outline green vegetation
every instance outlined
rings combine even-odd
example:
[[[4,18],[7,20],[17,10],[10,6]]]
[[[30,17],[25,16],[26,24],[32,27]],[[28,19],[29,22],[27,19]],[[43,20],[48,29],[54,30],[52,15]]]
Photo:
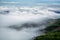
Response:
[[[37,37],[36,36],[34,40],[60,40],[60,19],[57,19],[56,22],[55,22],[46,28],[45,29],[46,33],[47,34],[43,35]]]
[[[57,19],[55,23],[52,24],[46,28],[44,29],[49,32],[52,31],[57,28],[60,27],[60,19]]]
[[[49,32],[51,33],[47,33],[47,34],[36,37],[34,40],[60,40],[60,32]]]

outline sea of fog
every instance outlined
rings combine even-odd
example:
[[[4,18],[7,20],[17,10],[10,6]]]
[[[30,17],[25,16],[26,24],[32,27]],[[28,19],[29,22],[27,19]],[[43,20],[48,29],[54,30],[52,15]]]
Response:
[[[34,6],[30,7],[24,6],[26,7],[22,6],[24,7],[19,7],[11,6],[13,7],[9,6],[11,7],[7,6],[0,6],[0,40],[32,40],[32,38],[36,37],[36,36],[44,34],[44,32],[40,30],[44,30],[42,29],[46,28],[46,26],[50,24],[52,21],[53,23],[55,18],[56,19],[60,18],[60,9],[57,7],[58,8],[46,6]]]

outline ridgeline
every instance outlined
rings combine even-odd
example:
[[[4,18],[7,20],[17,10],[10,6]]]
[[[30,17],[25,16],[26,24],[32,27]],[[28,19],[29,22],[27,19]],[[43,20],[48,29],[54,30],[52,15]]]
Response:
[[[34,38],[34,40],[60,40],[60,19],[56,19],[56,21],[52,24],[48,26],[48,27],[44,29],[45,31],[45,35],[41,35],[37,37]]]

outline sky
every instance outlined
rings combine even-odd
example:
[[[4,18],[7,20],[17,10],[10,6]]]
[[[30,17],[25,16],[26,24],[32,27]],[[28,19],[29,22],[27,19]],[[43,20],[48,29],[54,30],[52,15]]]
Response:
[[[16,3],[21,4],[25,4],[30,5],[41,4],[60,4],[60,0],[0,0],[0,6],[2,2],[3,3],[9,4],[11,3],[14,4],[18,4]]]

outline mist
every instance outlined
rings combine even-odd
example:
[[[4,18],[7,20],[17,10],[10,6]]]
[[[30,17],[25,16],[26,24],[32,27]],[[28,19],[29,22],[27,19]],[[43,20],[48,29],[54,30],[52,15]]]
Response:
[[[44,32],[38,30],[41,30],[45,28],[46,28],[46,26],[50,24],[52,21],[53,23],[55,18],[56,19],[60,18],[60,14],[56,13],[55,10],[55,8],[53,8],[45,7],[45,8],[40,6],[32,7],[10,7],[4,6],[6,7],[1,6],[0,9],[1,7],[0,12],[0,40],[32,40],[32,38],[34,38],[36,36],[44,34]],[[50,11],[51,9],[52,11]],[[48,24],[48,22],[49,22],[49,23]],[[53,10],[54,10],[54,11],[53,11]]]

